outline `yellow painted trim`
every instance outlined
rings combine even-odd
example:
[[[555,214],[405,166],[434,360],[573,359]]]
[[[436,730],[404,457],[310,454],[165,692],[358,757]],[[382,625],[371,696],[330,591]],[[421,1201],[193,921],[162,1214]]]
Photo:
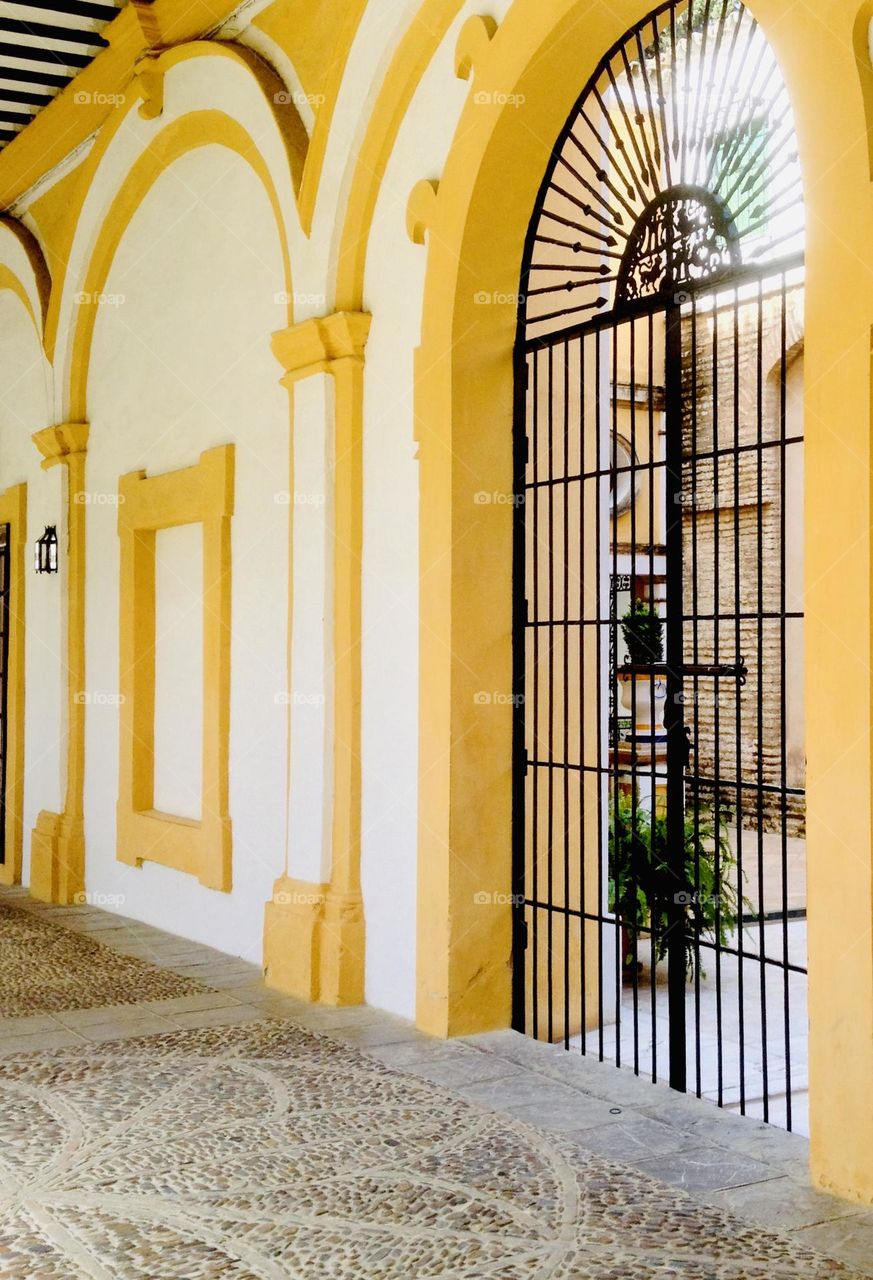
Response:
[[[85,742],[85,707],[81,694],[85,688],[85,637],[86,509],[83,500],[89,427],[85,422],[57,424],[34,434],[32,439],[42,458],[43,470],[62,464],[66,469],[67,562],[66,567],[66,761],[66,782],[63,814],[41,812],[31,837],[31,894],[47,902],[70,903],[82,900],[85,884],[84,798]]]
[[[308,153],[306,167],[299,197],[299,211],[302,228],[307,236],[311,233],[318,192],[330,135],[334,111],[353,41],[369,0],[346,0],[344,21],[337,35],[335,46],[337,53],[326,82],[325,101],[317,111]]]
[[[17,276],[4,264],[0,264],[0,290],[9,290],[19,299],[27,312],[41,340],[41,325],[34,311],[31,300],[24,286]]]
[[[433,56],[463,5],[463,0],[424,0],[393,56],[369,119],[365,136],[359,150],[345,213],[337,265],[336,308],[354,311],[362,308],[364,275],[370,232],[380,189],[400,128],[416,89]]]
[[[415,244],[424,245],[428,229],[435,215],[439,183],[434,179],[421,179],[413,188],[408,199],[407,206],[406,227],[408,238]]]
[[[280,382],[289,388],[298,380],[319,372],[332,372],[332,365],[337,361],[348,358],[362,361],[370,323],[369,314],[341,312],[327,317],[312,318],[274,334],[271,343],[273,353],[286,372]]]
[[[153,861],[197,877],[205,886],[228,892],[232,885],[232,838],[228,791],[229,757],[231,606],[231,550],[230,523],[234,507],[234,445],[226,445],[204,452],[195,466],[148,478],[143,471],[130,472],[119,480],[120,596],[120,718],[119,791],[117,811],[117,859],[133,866]],[[154,807],[155,555],[157,530],[195,523],[203,526],[203,698],[202,817],[197,821],[158,812]]]
[[[25,574],[27,535],[27,485],[19,484],[0,494],[0,523],[9,526],[9,561],[7,709],[5,730],[6,776],[5,861],[0,866],[0,884],[9,885],[20,883],[21,878],[23,847],[23,811],[25,760],[24,753],[25,594],[26,584]]]
[[[457,40],[455,54],[455,74],[460,79],[469,80],[473,74],[476,66],[487,54],[489,45],[497,30],[498,24],[493,17],[485,15],[473,15],[464,23]]]
[[[281,382],[291,390],[299,379],[323,372],[333,377],[335,386],[334,483],[334,781],[331,878],[328,886],[303,885],[284,876],[277,882],[265,912],[264,959],[267,983],[290,993],[329,1004],[357,1004],[364,996],[365,927],[360,875],[361,833],[361,609],[363,360],[371,317],[358,311],[308,320],[273,335],[272,348],[284,371]],[[282,901],[290,893],[293,902]]]
[[[73,455],[86,452],[89,435],[89,424],[76,422],[60,424],[46,428],[34,434],[32,438],[43,459],[41,467],[46,470],[56,465],[67,463]]]
[[[38,303],[38,313],[34,308],[32,299],[22,280],[6,264],[0,265],[0,289],[9,289],[18,297],[29,314],[41,344],[42,340],[51,287],[51,280],[45,260],[40,247],[34,236],[22,224],[11,218],[0,218],[0,231],[5,231],[16,241],[25,255],[34,281]]]

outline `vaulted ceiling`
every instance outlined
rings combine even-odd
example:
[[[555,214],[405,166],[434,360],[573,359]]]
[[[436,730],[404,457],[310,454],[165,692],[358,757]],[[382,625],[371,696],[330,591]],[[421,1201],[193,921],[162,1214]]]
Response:
[[[47,103],[67,85],[81,68],[87,65],[106,44],[101,32],[104,26],[116,16],[123,2],[113,3],[103,0],[0,0],[0,147],[7,145]]]

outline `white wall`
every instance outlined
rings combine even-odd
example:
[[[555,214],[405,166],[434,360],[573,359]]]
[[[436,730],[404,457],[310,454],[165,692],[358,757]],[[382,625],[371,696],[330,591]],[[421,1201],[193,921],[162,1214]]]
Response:
[[[263,911],[284,861],[286,728],[281,698],[286,678],[288,550],[288,507],[275,496],[288,485],[289,427],[288,394],[277,382],[280,371],[270,350],[270,334],[283,321],[274,297],[283,280],[277,232],[264,189],[240,157],[212,145],[186,155],[159,178],[134,217],[122,241],[103,292],[120,301],[100,307],[94,339],[89,387],[90,423],[86,649],[89,685],[118,691],[118,545],[115,510],[109,502],[121,474],[142,467],[152,474],[191,465],[203,450],[228,442],[236,442],[236,511],[232,523],[232,653],[230,809],[233,826],[233,889],[230,895],[203,888],[190,876],[153,864],[131,869],[115,859],[115,804],[118,764],[118,709],[104,702],[87,708],[85,800],[88,893],[122,895],[121,912],[254,961],[261,959]],[[173,738],[180,753],[199,754],[199,722],[190,698],[173,703],[165,690],[159,701],[159,744]],[[179,628],[180,661],[190,673],[201,668],[193,629]],[[165,541],[174,564],[185,546],[183,533],[175,547]],[[161,665],[169,659],[172,641],[161,641]]]
[[[155,549],[155,608],[154,809],[164,813],[198,820],[202,817],[203,671],[203,533],[199,523],[157,531]]]

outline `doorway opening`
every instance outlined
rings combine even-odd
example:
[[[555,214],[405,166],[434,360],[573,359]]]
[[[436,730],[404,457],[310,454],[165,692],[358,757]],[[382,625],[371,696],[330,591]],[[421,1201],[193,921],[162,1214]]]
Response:
[[[736,0],[662,4],[608,52],[573,109],[542,183],[527,240],[516,356],[514,863],[514,1027],[792,1129],[806,1130],[805,760],[803,702],[803,201],[791,106],[775,56],[751,12]]]

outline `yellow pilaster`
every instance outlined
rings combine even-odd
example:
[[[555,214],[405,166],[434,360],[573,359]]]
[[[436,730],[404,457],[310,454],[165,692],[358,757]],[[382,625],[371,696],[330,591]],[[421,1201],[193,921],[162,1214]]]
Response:
[[[9,552],[8,610],[8,667],[5,739],[6,764],[5,827],[5,860],[0,866],[0,884],[17,884],[21,878],[23,834],[24,744],[25,549],[27,534],[27,485],[20,484],[0,494],[0,524],[8,526]]]
[[[356,311],[308,320],[274,335],[273,350],[285,371],[282,383],[291,390],[298,380],[319,373],[329,374],[335,383],[334,540],[334,783],[331,874],[327,885],[309,884],[286,875],[276,882],[273,898],[266,906],[264,960],[268,984],[307,999],[333,1005],[361,1003],[364,992],[365,927],[360,878],[360,837],[361,778],[360,763],[361,689],[360,647],[361,623],[363,354],[371,317]]]
[[[85,703],[81,695],[85,687],[85,507],[84,503],[86,454],[89,428],[87,423],[66,423],[44,429],[31,437],[43,458],[43,470],[62,464],[67,470],[66,510],[68,535],[66,589],[67,626],[66,664],[66,780],[64,810],[59,814],[41,811],[32,834],[31,895],[47,902],[71,904],[83,893],[85,881],[85,851],[83,812],[84,790]]]

